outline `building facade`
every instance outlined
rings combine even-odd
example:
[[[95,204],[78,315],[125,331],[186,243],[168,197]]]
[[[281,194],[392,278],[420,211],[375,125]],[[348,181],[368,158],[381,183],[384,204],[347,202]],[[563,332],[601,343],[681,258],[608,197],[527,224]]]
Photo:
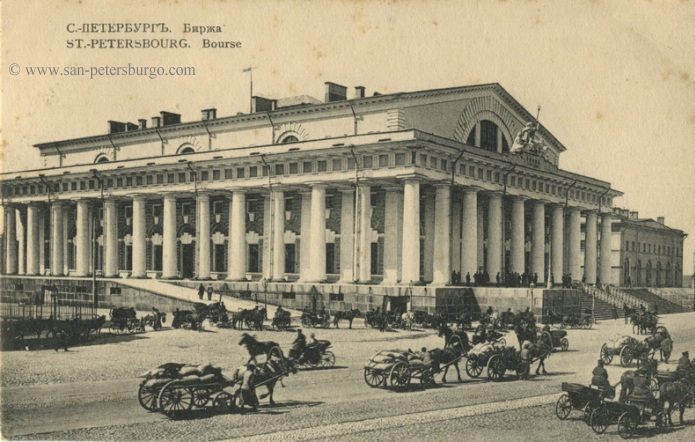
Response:
[[[598,240],[612,232],[612,199],[621,194],[604,181],[560,169],[559,158],[565,148],[545,127],[538,125],[534,137],[541,150],[509,153],[534,117],[497,84],[368,96],[362,87],[355,88],[355,97],[348,100],[346,87],[327,82],[324,102],[306,96],[275,100],[253,97],[252,113],[218,118],[216,109],[204,109],[199,121],[182,122],[179,115],[166,112],[137,124],[109,121],[109,134],[37,144],[43,164],[37,169],[0,175],[4,213],[3,273],[24,275],[85,276],[174,279],[178,278],[360,283],[446,286],[457,273],[462,278],[482,270],[492,277],[509,272],[535,274],[539,282],[566,274],[589,283],[612,280],[611,251],[611,242]]]
[[[614,279],[618,279],[620,286],[649,287],[683,287],[683,243],[686,235],[683,231],[666,226],[664,217],[659,217],[655,220],[648,218],[640,218],[638,212],[618,208],[614,208],[614,220],[612,229],[614,262],[618,263]]]

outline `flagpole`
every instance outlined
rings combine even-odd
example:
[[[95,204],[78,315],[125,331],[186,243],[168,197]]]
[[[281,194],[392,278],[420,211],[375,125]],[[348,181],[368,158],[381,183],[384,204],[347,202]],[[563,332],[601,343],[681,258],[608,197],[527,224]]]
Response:
[[[249,113],[253,113],[253,69],[255,69],[255,67],[249,67],[242,70],[242,72],[246,73],[247,71],[250,75],[250,96],[249,101],[250,99],[249,105],[250,103]]]

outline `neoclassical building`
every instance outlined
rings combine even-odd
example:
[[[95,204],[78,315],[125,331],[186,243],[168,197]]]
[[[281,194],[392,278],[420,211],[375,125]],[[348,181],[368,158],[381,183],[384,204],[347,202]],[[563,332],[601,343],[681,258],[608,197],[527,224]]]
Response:
[[[537,274],[539,281],[569,273],[576,280],[611,282],[614,276],[611,254],[610,236],[613,198],[621,194],[605,181],[560,169],[560,156],[567,148],[540,124],[532,138],[540,149],[509,153],[526,124],[536,119],[498,83],[369,96],[358,86],[349,100],[346,87],[327,82],[324,101],[306,96],[277,99],[253,97],[252,112],[219,118],[216,109],[204,109],[199,120],[185,122],[171,111],[137,123],[109,121],[107,134],[36,144],[41,160],[35,169],[1,174],[4,233],[3,273],[24,275],[83,276],[96,272],[98,276],[130,278],[257,280],[358,283],[389,285],[426,284],[436,286],[449,285],[454,272],[464,276],[483,270],[492,276],[509,272]]]

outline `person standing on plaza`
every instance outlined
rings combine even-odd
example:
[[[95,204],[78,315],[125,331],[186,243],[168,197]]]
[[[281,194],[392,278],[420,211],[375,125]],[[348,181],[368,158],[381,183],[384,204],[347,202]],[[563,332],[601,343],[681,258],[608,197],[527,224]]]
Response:
[[[203,299],[205,292],[205,288],[202,283],[201,283],[198,288],[198,295],[200,300],[204,300]]]
[[[207,297],[208,301],[211,301],[212,299],[213,292],[213,288],[211,284],[208,284],[207,291]]]
[[[626,324],[628,323],[629,309],[629,308],[626,303],[623,304],[624,318],[624,323]]]

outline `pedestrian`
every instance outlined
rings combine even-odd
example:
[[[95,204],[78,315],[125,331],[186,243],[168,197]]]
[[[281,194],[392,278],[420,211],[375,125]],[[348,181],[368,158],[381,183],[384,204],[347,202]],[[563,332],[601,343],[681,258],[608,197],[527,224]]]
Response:
[[[204,300],[203,299],[205,292],[205,288],[202,283],[201,283],[198,288],[198,295],[200,300]]]
[[[628,323],[629,309],[629,308],[626,303],[623,304],[624,318],[624,323],[626,324]]]
[[[207,288],[207,295],[208,301],[211,301],[213,293],[213,288],[211,284],[209,284]]]
[[[612,310],[613,319],[616,320],[619,318],[618,311],[616,306],[614,306],[613,305]]]

